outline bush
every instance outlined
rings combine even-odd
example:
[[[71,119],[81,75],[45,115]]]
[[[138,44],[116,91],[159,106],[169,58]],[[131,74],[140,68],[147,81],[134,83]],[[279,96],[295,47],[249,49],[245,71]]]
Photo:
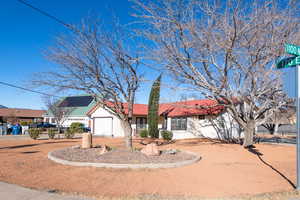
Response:
[[[56,132],[57,130],[53,128],[49,128],[48,131],[48,135],[50,139],[54,139],[56,134]]]
[[[140,133],[140,137],[145,138],[149,137],[148,136],[148,130],[144,129],[145,130],[141,130]]]
[[[161,135],[164,140],[172,140],[173,136],[173,133],[170,131],[163,130],[165,131],[161,131]]]
[[[79,122],[73,122],[72,124],[71,122],[70,128],[73,133],[82,133],[84,129],[84,124]]]
[[[31,123],[26,121],[25,121],[21,121],[20,124],[22,126],[27,126]]]
[[[70,139],[74,137],[75,133],[72,129],[69,128],[64,132],[65,138]]]
[[[38,138],[39,138],[40,134],[41,134],[41,130],[38,128],[33,128],[28,130],[29,132],[30,139],[31,138],[35,140]]]

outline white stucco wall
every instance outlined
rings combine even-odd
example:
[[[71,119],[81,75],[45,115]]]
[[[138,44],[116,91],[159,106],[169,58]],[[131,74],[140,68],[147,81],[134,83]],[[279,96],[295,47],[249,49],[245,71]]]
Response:
[[[198,116],[190,116],[192,117],[187,117],[187,130],[171,130],[171,118],[168,118],[167,130],[168,130],[173,132],[173,137],[174,139],[195,138],[207,137],[212,138],[218,138],[218,136],[216,130],[211,124],[208,119],[211,117],[209,116],[205,116],[205,119],[199,119]],[[222,115],[225,119],[227,124],[229,124],[230,119],[228,114],[226,113]],[[233,130],[233,135],[238,138],[238,131],[236,127],[234,127]]]
[[[206,119],[199,119],[198,116],[190,116],[192,117],[187,117],[187,130],[171,130],[171,120],[170,116],[167,120],[167,130],[169,130],[173,132],[173,139],[195,138],[207,137],[212,138],[217,138],[217,133],[213,126],[212,126],[208,120],[208,116],[206,116]],[[97,118],[106,117],[111,117],[113,125],[112,126],[113,128],[112,133],[114,137],[123,137],[124,135],[124,130],[122,126],[121,120],[109,112],[102,108],[98,108],[90,117],[91,117],[91,132],[94,133],[94,121],[93,119],[99,117]],[[136,117],[140,117],[138,116],[134,116],[132,122],[133,135],[137,134],[136,133]],[[229,115],[227,113],[223,114],[224,117],[227,121],[229,124]],[[238,132],[236,128],[233,131],[236,137],[237,135],[238,137]],[[162,120],[160,120],[159,127],[160,129],[162,126]]]
[[[202,122],[206,120],[199,120],[198,117],[187,117],[187,130],[171,130],[171,119],[173,118],[168,118],[167,121],[167,130],[172,131],[173,135],[173,139],[177,139],[194,138],[198,138],[202,137],[213,136],[215,133],[213,127],[209,126],[210,127],[206,127],[200,126],[204,124],[204,123]]]
[[[120,119],[119,119],[115,116],[109,112],[102,108],[98,108],[93,114],[92,112],[91,119],[91,133],[94,133],[94,118],[109,117],[113,118],[112,119],[113,126],[112,131],[112,135],[115,137],[123,137],[124,135],[124,129],[122,128],[122,124]]]

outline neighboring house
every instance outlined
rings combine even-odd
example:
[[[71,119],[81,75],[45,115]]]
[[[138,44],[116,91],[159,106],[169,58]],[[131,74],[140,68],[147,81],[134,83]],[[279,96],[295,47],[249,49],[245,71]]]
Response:
[[[60,107],[69,109],[70,111],[66,117],[66,120],[63,120],[62,126],[64,127],[68,127],[74,122],[78,122],[83,123],[85,127],[90,127],[90,119],[87,115],[87,113],[91,108],[95,106],[95,101],[94,101],[92,96],[86,95],[82,95],[78,96],[74,96],[66,97],[62,99],[58,106]],[[55,122],[53,114],[49,110],[43,115],[44,119],[44,122],[48,122],[52,124],[55,124]]]
[[[160,118],[159,123],[159,128],[172,131],[173,133],[173,138],[178,139],[184,138],[209,137],[216,138],[217,136],[216,130],[209,124],[209,119],[215,118],[217,116],[222,114],[227,115],[224,112],[224,107],[216,105],[216,102],[212,100],[189,100],[187,101],[160,104],[159,109],[159,114]],[[97,104],[87,113],[91,120],[91,130],[94,135],[105,136],[124,137],[124,130],[121,121],[114,115]],[[132,122],[133,134],[137,135],[141,129],[147,129],[147,121],[148,105],[144,104],[134,104],[133,109],[133,118]],[[123,104],[126,111],[127,104]]]
[[[281,109],[273,114],[273,116],[264,124],[257,127],[257,132],[258,134],[263,133],[270,133],[270,130],[274,130],[274,134],[295,134],[296,132],[296,107],[294,106],[290,106],[284,109]]]
[[[43,110],[36,110],[28,109],[10,108],[0,108],[0,122],[4,122],[13,123],[24,121],[31,122],[36,122],[43,121],[43,114],[46,112]]]

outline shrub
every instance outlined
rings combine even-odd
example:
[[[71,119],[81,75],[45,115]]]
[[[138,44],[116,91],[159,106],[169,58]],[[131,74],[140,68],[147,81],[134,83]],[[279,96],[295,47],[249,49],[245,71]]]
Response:
[[[145,138],[149,137],[148,136],[148,130],[144,129],[145,130],[141,130],[140,133],[140,137]]]
[[[69,129],[66,129],[65,133],[64,131],[65,138],[70,139],[74,137],[75,133],[72,129],[68,128]]]
[[[161,135],[164,140],[172,140],[173,136],[173,133],[170,131],[163,130],[165,131],[161,131]]]
[[[48,131],[48,135],[50,139],[54,139],[56,134],[56,132],[57,130],[53,128],[49,128]]]
[[[30,123],[26,121],[21,121],[20,124],[22,126],[28,126]]]
[[[40,134],[41,134],[41,130],[38,128],[33,128],[28,130],[29,132],[30,139],[31,138],[35,140],[38,138],[39,138]]]
[[[73,133],[82,133],[84,128],[84,124],[79,122],[73,122],[72,124],[71,122],[70,128]]]

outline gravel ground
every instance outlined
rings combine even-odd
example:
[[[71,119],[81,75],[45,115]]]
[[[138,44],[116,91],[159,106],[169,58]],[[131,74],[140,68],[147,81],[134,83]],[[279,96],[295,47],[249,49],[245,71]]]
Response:
[[[202,157],[201,161],[184,167],[161,169],[143,169],[139,170],[123,169],[112,169],[89,167],[76,167],[58,164],[46,158],[49,152],[81,144],[81,139],[58,139],[56,140],[0,140],[0,181],[16,184],[26,187],[42,190],[53,190],[59,193],[76,194],[108,200],[156,200],[160,199],[187,200],[213,199],[218,200],[249,200],[293,200],[300,197],[286,179],[296,183],[296,150],[295,146],[264,144],[256,144],[256,150],[263,154],[261,158],[239,145],[229,144],[223,144],[196,139],[177,140],[175,143],[159,146],[159,150],[170,149],[177,149],[194,152]],[[124,147],[124,140],[120,138],[99,138],[93,137],[93,145],[107,145],[119,149]],[[134,139],[134,147],[138,149],[144,146]]]
[[[171,163],[194,159],[195,156],[180,151],[175,154],[169,154],[164,151],[163,150],[159,156],[147,156],[143,154],[139,151],[130,151],[122,149],[120,150],[113,150],[101,155],[101,148],[94,148],[88,149],[74,148],[70,147],[72,148],[67,148],[54,151],[52,155],[58,158],[70,161],[85,162],[105,163],[126,164],[130,164],[153,163]]]

